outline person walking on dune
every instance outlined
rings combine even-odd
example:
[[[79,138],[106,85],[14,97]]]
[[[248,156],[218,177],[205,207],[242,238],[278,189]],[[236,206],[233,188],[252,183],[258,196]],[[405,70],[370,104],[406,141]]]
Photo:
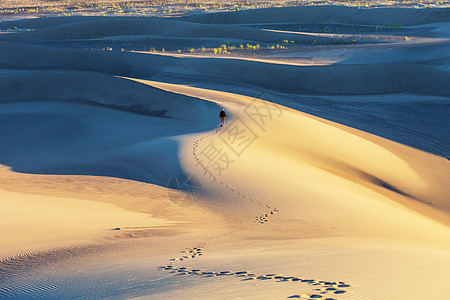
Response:
[[[226,114],[224,110],[223,108],[219,114],[219,118],[221,119],[221,126],[222,128],[225,124]]]

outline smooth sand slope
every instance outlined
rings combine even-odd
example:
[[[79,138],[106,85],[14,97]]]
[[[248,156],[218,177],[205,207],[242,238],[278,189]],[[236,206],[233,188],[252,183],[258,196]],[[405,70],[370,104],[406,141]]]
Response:
[[[1,22],[0,27],[16,26],[35,29],[29,32],[0,35],[0,232],[3,242],[0,247],[0,298],[46,298],[239,299],[447,299],[450,273],[450,203],[448,145],[449,88],[447,10],[376,9],[362,10],[342,7],[305,7],[208,14],[172,19],[144,18],[47,18]],[[232,41],[276,43],[286,38],[302,42],[282,51],[238,52],[217,56],[207,53],[145,53],[142,45],[164,47],[168,43],[177,44],[182,47],[188,38],[200,38],[217,45]],[[396,31],[373,32],[352,25],[384,25],[394,22],[404,26]],[[120,43],[128,46],[125,51],[89,50],[90,43]],[[335,33],[320,34],[311,24],[334,26]],[[219,128],[217,116],[223,106],[228,114],[226,126]],[[172,190],[174,179],[178,184],[193,175],[184,190]],[[287,21],[311,29],[301,32],[284,27]],[[263,22],[272,23],[270,28],[252,26]],[[334,43],[359,38],[356,44]],[[311,45],[310,39],[319,39],[325,44]]]

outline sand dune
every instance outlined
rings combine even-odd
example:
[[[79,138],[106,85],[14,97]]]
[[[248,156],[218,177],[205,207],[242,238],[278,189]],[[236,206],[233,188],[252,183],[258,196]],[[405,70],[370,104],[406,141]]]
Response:
[[[324,59],[341,64],[368,64],[391,63],[418,63],[440,67],[449,65],[449,60],[448,51],[450,47],[448,41],[435,41],[426,43],[418,43],[414,45],[409,44],[397,45],[393,48],[391,44],[381,44],[376,46],[360,47],[349,47],[344,51],[330,47],[324,47],[319,50],[300,53],[293,51],[288,51],[285,53],[267,54],[267,58],[287,58],[291,60],[298,58],[319,60]]]
[[[367,9],[325,6],[252,10],[223,13],[209,13],[173,18],[41,18],[0,23],[1,28],[16,26],[34,31],[0,34],[0,235],[0,298],[68,298],[223,299],[447,299],[450,264],[450,204],[447,118],[449,110],[448,9]],[[319,38],[329,45],[295,44],[287,49],[244,50],[216,56],[210,53],[145,53],[140,49],[156,37],[160,48],[171,42],[173,47],[185,45],[190,38],[214,44],[234,41],[277,42],[282,39],[306,42]],[[347,35],[340,26],[333,34],[311,31],[273,32],[282,29],[244,26],[239,24],[275,23],[283,27],[286,22],[298,23],[378,25],[397,24],[410,27],[393,32],[365,32],[358,25]],[[90,50],[87,42],[129,44],[124,51]],[[217,115],[222,107],[228,112],[225,127],[219,127]],[[361,38],[355,44],[332,44],[355,36]],[[432,33],[428,23],[441,22]],[[404,39],[405,32],[411,32],[411,39]]]
[[[229,25],[201,24],[190,22],[186,22],[174,19],[154,18],[146,18],[142,20],[134,18],[106,18],[89,19],[79,22],[70,22],[65,24],[42,28],[32,31],[19,33],[12,35],[1,36],[0,39],[11,41],[25,41],[29,42],[51,40],[78,39],[90,39],[94,38],[127,35],[142,35],[140,34],[177,37],[201,37],[230,38],[250,41],[267,42],[276,43],[286,39],[293,40],[297,42],[309,43],[315,40],[321,41],[328,39],[306,34],[300,36],[292,33],[274,32],[267,31],[260,29],[238,26]],[[33,25],[30,21],[22,25],[20,21],[12,21],[1,24],[1,28],[29,26],[34,29]]]
[[[253,10],[249,10],[225,13],[217,13],[201,15],[194,15],[183,18],[192,22],[207,23],[236,24],[265,23],[276,23],[297,22],[306,23],[317,22],[336,23],[359,24],[391,24],[412,25],[447,21],[449,17],[450,11],[444,8],[419,10],[408,8],[398,8],[360,9],[352,7],[320,6],[314,6],[310,7],[284,8],[272,8]]]
[[[51,70],[43,71],[19,71],[7,70],[1,73],[0,89],[3,96],[2,102],[14,102],[38,100],[42,99],[59,101],[86,102],[148,115],[161,116],[188,121],[193,121],[205,114],[214,106],[210,102],[202,101],[195,101],[194,99],[166,92],[106,74],[100,73],[77,71],[73,70],[68,72]],[[20,87],[26,81],[28,89],[17,89],[13,87]],[[76,82],[76,85],[67,85],[66,82]]]
[[[3,59],[0,63],[0,67],[7,69],[17,67],[24,69],[73,69],[107,73],[117,75],[144,78],[169,73],[185,76],[205,77],[209,79],[233,81],[290,93],[349,94],[372,94],[408,92],[432,95],[439,95],[448,96],[450,92],[448,84],[450,77],[447,71],[437,67],[418,64],[392,64],[348,65],[318,66],[304,67],[237,60],[224,60],[212,58],[195,58],[185,59],[174,57],[114,52],[92,52],[68,50],[57,50],[52,48],[24,45],[18,45],[14,43],[2,43],[1,52]],[[32,51],[34,56],[30,62],[27,58]],[[55,54],[50,57],[48,53]]]
[[[291,157],[293,161],[302,161],[315,168],[350,181],[361,180],[362,186],[371,185],[377,192],[382,191],[387,192],[392,199],[400,199],[395,196],[404,196],[409,199],[409,207],[413,207],[417,204],[425,210],[429,209],[417,202],[430,205],[446,212],[439,219],[447,223],[448,204],[444,199],[446,178],[439,175],[448,173],[450,169],[446,159],[433,156],[371,135],[360,131],[307,115],[301,115],[307,118],[303,120],[297,117],[298,112],[294,111],[294,115],[290,116],[291,110],[287,110],[282,113],[282,120],[268,121],[271,127],[277,127],[272,132],[294,132],[290,135],[269,134],[265,129],[258,132],[258,139],[264,138],[264,142],[258,140],[261,148],[253,155],[249,153],[246,162],[252,161],[254,165],[258,165],[258,161],[268,162],[269,157],[261,158],[257,156],[261,153],[270,152],[284,152],[283,159]],[[208,90],[168,85],[155,82],[148,82],[148,84],[189,95],[196,95],[206,99],[213,97],[225,105],[235,102],[245,106],[253,99],[222,92],[212,92]],[[426,178],[420,176],[424,168],[424,164],[434,164],[436,173],[429,173]],[[270,164],[267,171],[257,171],[252,177],[262,174],[275,173]],[[237,110],[236,114],[249,125],[252,121],[251,117],[240,114]],[[415,157],[411,159],[404,157],[405,150],[409,153],[407,157]],[[327,151],[331,146],[334,150],[332,155]],[[292,179],[299,175],[292,171]],[[326,140],[315,138],[327,136]],[[435,187],[430,191],[429,186]],[[400,200],[403,205],[407,202]],[[364,167],[360,166],[364,161]],[[436,183],[427,182],[430,180]],[[293,126],[298,123],[298,127]],[[252,165],[251,169],[256,168]]]

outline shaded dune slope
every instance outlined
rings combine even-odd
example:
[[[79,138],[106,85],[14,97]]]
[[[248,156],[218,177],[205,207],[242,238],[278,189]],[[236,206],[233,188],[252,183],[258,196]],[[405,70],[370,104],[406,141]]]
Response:
[[[450,18],[450,9],[441,8],[425,9],[399,8],[394,8],[360,9],[352,7],[322,6],[271,8],[239,11],[226,13],[221,12],[217,13],[198,15],[194,15],[183,18],[184,20],[201,23],[241,24],[262,23],[285,23],[290,22],[309,23],[313,22],[318,23],[322,22],[331,23],[362,24],[373,25],[388,24],[414,25],[419,24],[448,21]]]
[[[206,101],[172,93],[107,74],[83,71],[74,71],[43,70],[29,71],[14,71],[0,72],[0,90],[1,96],[0,103],[36,100],[53,100],[80,101],[147,115],[159,116],[188,121],[193,121],[205,114],[215,106],[211,103]],[[27,89],[20,88],[27,82]]]
[[[45,99],[32,101],[1,104],[0,121],[0,129],[2,133],[2,146],[0,150],[0,163],[11,167],[13,171],[25,173],[42,174],[106,176],[128,179],[166,186],[169,179],[173,176],[183,172],[178,159],[179,143],[176,136],[206,130],[212,127],[211,123],[198,124],[177,120],[130,113],[104,107],[69,101],[53,101]]]
[[[67,23],[43,28],[38,27],[43,23],[37,22],[36,28],[31,21],[24,24],[20,21],[5,22],[1,24],[0,28],[4,29],[16,26],[20,28],[27,26],[38,29],[37,30],[25,32],[21,32],[11,35],[0,36],[0,40],[15,41],[24,41],[28,42],[48,40],[89,39],[104,37],[131,35],[150,35],[174,37],[203,37],[246,40],[260,42],[276,43],[286,39],[293,40],[297,42],[309,43],[314,40],[321,41],[329,41],[329,38],[306,34],[300,35],[292,33],[274,32],[268,31],[261,29],[245,27],[234,25],[208,24],[201,24],[182,21],[174,19],[154,18],[129,18],[123,17],[111,18],[105,17],[96,19],[88,18],[82,21],[73,22],[68,18],[62,18],[67,20]],[[334,39],[342,41],[346,39]]]
[[[213,110],[218,110],[217,105],[206,101],[165,91],[105,73],[78,71],[71,68],[64,70],[0,70],[0,104],[2,108],[0,114],[0,130],[2,134],[2,146],[0,150],[0,163],[11,167],[14,171],[27,173],[108,176],[152,183],[165,186],[171,177],[183,172],[178,159],[179,143],[176,136],[212,129],[216,124],[215,120],[205,117]]]
[[[160,75],[166,73],[174,73],[178,76],[194,76],[225,81],[231,81],[263,87],[285,92],[298,93],[341,94],[373,94],[410,92],[433,95],[450,96],[450,73],[446,70],[434,66],[410,64],[335,65],[327,66],[310,66],[306,67],[266,63],[233,59],[207,58],[183,58],[155,55],[115,52],[95,52],[60,49],[30,45],[5,42],[0,42],[0,68],[7,69],[70,69],[99,72],[122,76],[145,78]]]

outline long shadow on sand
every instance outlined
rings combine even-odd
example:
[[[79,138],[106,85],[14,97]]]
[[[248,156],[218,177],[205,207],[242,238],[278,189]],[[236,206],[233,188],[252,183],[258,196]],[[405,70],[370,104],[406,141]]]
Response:
[[[0,104],[0,163],[9,166],[16,172],[40,174],[109,176],[133,180],[165,186],[172,176],[183,172],[178,159],[180,143],[175,136],[204,130],[215,125],[207,122],[201,125],[186,121],[132,113],[100,106],[82,103],[47,101],[27,102]]]

